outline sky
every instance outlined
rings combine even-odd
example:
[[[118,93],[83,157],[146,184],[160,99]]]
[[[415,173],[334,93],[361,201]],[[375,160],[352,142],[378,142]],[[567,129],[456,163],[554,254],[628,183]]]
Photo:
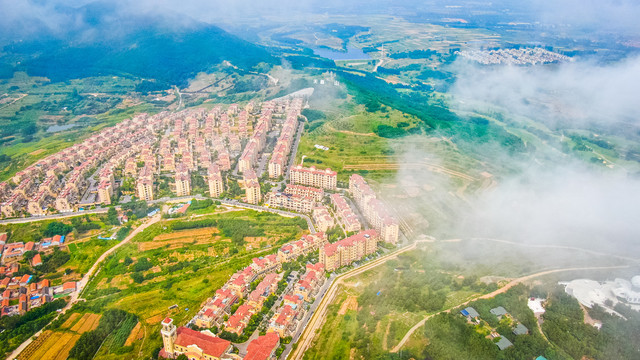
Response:
[[[463,5],[462,13],[469,15],[464,6],[484,6],[484,3],[463,0],[455,2],[449,1],[437,1],[427,2],[415,0],[394,1],[386,0],[356,0],[350,1],[324,0],[183,0],[178,2],[170,0],[115,0],[106,2],[117,8],[117,13],[121,16],[151,14],[192,19],[215,24],[242,22],[250,18],[254,25],[264,25],[255,22],[254,17],[262,17],[263,21],[272,20],[279,16],[283,19],[299,18],[302,23],[306,20],[302,13],[328,14],[382,12],[410,13],[416,9],[441,11],[447,4]],[[640,2],[633,0],[531,0],[515,2],[505,0],[497,0],[487,4],[500,13],[508,17],[510,13],[521,13],[536,22],[568,25],[572,27],[587,27],[636,34],[640,33]],[[4,20],[0,23],[0,31],[27,34],[32,34],[45,28],[63,32],[66,28],[80,26],[85,19],[70,14],[69,8],[77,7],[93,2],[89,0],[0,0],[0,11]]]

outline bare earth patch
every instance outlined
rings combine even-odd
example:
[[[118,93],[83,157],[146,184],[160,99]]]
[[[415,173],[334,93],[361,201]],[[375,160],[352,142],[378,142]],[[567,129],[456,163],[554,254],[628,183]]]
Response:
[[[357,310],[358,308],[358,304],[356,296],[348,296],[346,300],[342,303],[341,307],[338,313],[338,315],[344,315],[346,314],[348,310]]]

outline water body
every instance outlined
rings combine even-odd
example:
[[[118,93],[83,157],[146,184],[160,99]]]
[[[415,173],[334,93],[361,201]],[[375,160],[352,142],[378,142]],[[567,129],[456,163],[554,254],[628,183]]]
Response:
[[[359,48],[351,46],[347,46],[347,52],[324,48],[319,48],[313,49],[314,53],[319,56],[327,58],[333,60],[369,60],[372,58]]]
[[[53,125],[49,127],[45,132],[52,133],[68,130],[76,126],[76,124],[69,124],[65,125]]]

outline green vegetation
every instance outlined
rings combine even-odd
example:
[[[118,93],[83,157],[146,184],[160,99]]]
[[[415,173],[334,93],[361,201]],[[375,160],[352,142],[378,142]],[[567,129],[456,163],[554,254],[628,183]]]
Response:
[[[356,348],[356,355],[369,359],[377,359],[385,355],[391,347],[395,346],[409,329],[426,315],[439,311],[450,305],[451,298],[465,298],[472,294],[482,293],[489,290],[485,285],[474,280],[465,282],[452,274],[442,272],[437,259],[432,255],[418,249],[400,255],[397,260],[390,260],[384,265],[370,270],[347,282],[340,290],[337,298],[329,307],[327,319],[315,343],[305,354],[305,359],[344,358],[349,357],[352,348]],[[343,316],[338,313],[343,306],[346,310]],[[353,303],[354,309],[348,306]]]
[[[95,330],[83,333],[69,353],[69,358],[76,360],[88,360],[93,359],[96,353],[107,339],[110,338],[109,351],[114,341],[120,341],[122,336],[119,330],[133,321],[135,321],[135,317],[122,310],[110,309],[105,311],[101,318],[98,326]]]
[[[30,311],[23,315],[7,316],[0,318],[0,354],[5,354],[13,350],[23,342],[50,322],[56,315],[56,310],[63,308],[66,304],[65,299],[58,299],[43,305]]]
[[[111,359],[115,357],[136,358],[141,350],[144,357],[151,356],[154,349],[162,344],[159,334],[160,322],[165,316],[170,316],[179,324],[183,324],[198,311],[202,302],[224,284],[231,274],[249,264],[253,257],[274,253],[280,244],[300,237],[306,229],[306,222],[302,223],[298,218],[288,218],[273,214],[245,210],[210,215],[189,221],[182,218],[174,220],[167,219],[151,226],[135,236],[131,242],[120,248],[106,259],[101,270],[89,283],[83,295],[87,300],[86,306],[102,312],[108,309],[121,309],[135,315],[145,327],[144,348],[140,349],[141,341],[120,350],[103,350],[112,340],[107,339],[97,358]],[[244,238],[244,242],[254,244],[251,248],[234,244],[231,239],[240,239],[239,234],[248,235],[242,224],[254,234],[263,234],[264,240],[259,241],[267,247],[255,246],[256,240]],[[174,304],[179,306],[175,309],[167,309]]]

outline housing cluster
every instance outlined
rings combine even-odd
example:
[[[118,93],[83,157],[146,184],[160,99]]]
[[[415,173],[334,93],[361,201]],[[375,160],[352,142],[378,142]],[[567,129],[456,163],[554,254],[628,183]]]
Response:
[[[192,194],[194,175],[206,178],[211,197],[219,197],[226,189],[225,173],[231,171],[237,159],[238,170],[243,174],[247,202],[257,204],[262,200],[257,176],[266,171],[266,161],[269,154],[264,152],[269,133],[278,125],[281,129],[274,154],[269,162],[270,173],[275,177],[282,176],[299,122],[298,118],[303,104],[303,98],[270,100],[262,103],[250,102],[242,107],[233,103],[225,109],[221,107],[188,109],[176,113],[164,112],[154,115],[142,114],[105,129],[79,143],[45,158],[16,173],[9,181],[0,183],[0,208],[3,217],[32,216],[72,212],[98,205],[108,205],[114,202],[114,194],[128,196],[150,201],[162,196],[187,196]]]
[[[478,50],[462,51],[457,53],[464,58],[486,65],[506,64],[513,65],[531,65],[571,61],[570,57],[538,47],[533,48],[511,49],[485,50]]]
[[[42,255],[50,254],[64,244],[65,236],[56,235],[49,238],[45,238],[38,242],[17,242],[6,244],[7,234],[3,232],[0,236],[0,253],[2,260],[0,267],[0,290],[2,294],[0,310],[0,316],[22,315],[32,308],[36,308],[54,300],[54,299],[76,291],[76,282],[69,281],[57,286],[51,286],[49,279],[34,280],[34,276],[27,271],[21,271],[19,262],[27,253],[35,254],[28,260],[32,268],[37,268],[43,266]]]

